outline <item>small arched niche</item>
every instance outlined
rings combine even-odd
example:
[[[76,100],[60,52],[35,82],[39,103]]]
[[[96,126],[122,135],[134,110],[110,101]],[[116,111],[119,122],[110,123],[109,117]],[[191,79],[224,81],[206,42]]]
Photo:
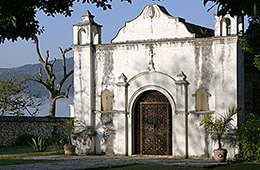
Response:
[[[100,39],[99,35],[100,36],[98,31],[96,30],[98,29],[94,29],[93,34],[93,40],[94,44],[98,44],[100,43],[99,39]]]
[[[108,90],[104,90],[101,95],[101,111],[111,111],[111,92]]]
[[[209,95],[206,90],[202,89],[198,89],[200,90],[197,90],[195,97],[196,95],[196,111],[207,111],[209,110],[208,97]]]
[[[228,18],[223,18],[221,21],[221,36],[226,36],[231,35],[231,20]]]
[[[85,29],[81,28],[78,32],[78,45],[82,45],[83,43],[83,35],[87,33],[86,32]]]
[[[240,16],[238,18],[238,35],[243,36],[244,32],[244,17]]]

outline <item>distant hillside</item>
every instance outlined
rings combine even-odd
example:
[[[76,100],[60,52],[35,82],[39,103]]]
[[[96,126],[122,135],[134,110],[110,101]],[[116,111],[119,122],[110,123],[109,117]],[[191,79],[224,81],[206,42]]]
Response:
[[[2,79],[6,79],[8,78],[7,73],[10,73],[10,76],[17,78],[30,77],[28,76],[38,77],[39,69],[41,67],[42,67],[41,64],[28,64],[23,66],[12,68],[0,68],[0,80]],[[43,98],[48,97],[48,93],[46,89],[38,83],[37,82],[29,81],[27,84],[28,88],[31,92],[35,94],[39,93]],[[54,71],[56,75],[58,80],[59,80],[62,78],[63,74],[62,59],[57,59],[57,60],[54,65]],[[73,58],[70,58],[66,59],[67,70],[70,71],[73,67]],[[66,90],[69,85],[73,83],[73,76],[70,76],[66,81],[63,87],[63,91],[64,89]],[[70,95],[74,94],[73,93],[73,85],[70,91]],[[42,72],[44,72],[43,68],[42,68]]]

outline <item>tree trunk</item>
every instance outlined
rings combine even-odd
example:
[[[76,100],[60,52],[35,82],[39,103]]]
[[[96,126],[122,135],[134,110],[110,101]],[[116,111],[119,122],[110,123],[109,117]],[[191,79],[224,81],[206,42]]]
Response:
[[[219,148],[217,149],[222,149],[222,145],[221,140],[222,139],[218,138],[218,142]]]
[[[51,93],[49,96],[49,116],[51,117],[55,117],[56,115],[56,101],[52,95]]]

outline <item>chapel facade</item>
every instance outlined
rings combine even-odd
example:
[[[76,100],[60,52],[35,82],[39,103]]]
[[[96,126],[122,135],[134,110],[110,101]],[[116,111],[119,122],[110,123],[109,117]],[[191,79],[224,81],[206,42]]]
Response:
[[[186,22],[185,19],[171,16],[164,7],[155,4],[145,6],[142,12],[133,20],[126,22],[109,44],[101,44],[101,26],[94,21],[94,16],[88,11],[82,16],[82,20],[77,24],[73,25],[74,77],[74,101],[70,112],[76,117],[78,132],[88,128],[88,133],[82,134],[74,141],[77,145],[77,153],[116,154],[133,155],[137,154],[144,155],[162,155],[188,157],[210,157],[214,148],[214,143],[199,124],[206,114],[211,114],[218,116],[234,105],[244,106],[244,54],[238,40],[239,35],[243,33],[243,18],[241,17],[227,15],[223,17],[215,15],[215,26],[214,30]],[[233,123],[236,127],[244,118],[242,114],[238,114],[235,118]],[[237,147],[229,148],[228,157],[232,158],[237,152]]]

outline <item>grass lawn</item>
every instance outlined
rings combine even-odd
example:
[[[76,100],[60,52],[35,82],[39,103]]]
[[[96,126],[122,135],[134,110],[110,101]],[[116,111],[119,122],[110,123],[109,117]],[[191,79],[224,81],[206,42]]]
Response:
[[[26,164],[41,163],[52,162],[57,160],[29,160],[13,159],[3,159],[5,160],[0,160],[0,165],[13,165]]]
[[[32,148],[33,147],[27,146],[16,146],[12,147],[0,147],[0,156],[4,154],[16,154],[25,153],[34,152]]]
[[[132,166],[127,166],[115,168],[107,168],[107,170],[109,169],[116,170],[205,170],[205,168],[201,168],[183,167],[175,166],[157,165],[130,165]],[[215,167],[209,169],[216,170],[260,170],[260,164],[252,163],[241,163],[239,164],[234,164],[222,166]]]
[[[221,166],[213,168],[215,170],[260,170],[260,164],[256,163],[238,163],[240,164],[235,164],[223,166]]]
[[[106,168],[105,170],[111,169],[114,170],[204,170],[200,168],[181,167],[175,166],[158,165],[132,165],[130,166],[126,166],[115,168]],[[97,169],[100,170],[105,168],[99,168],[101,169]]]
[[[52,151],[48,150],[45,152],[34,152],[34,150],[29,146],[15,146],[13,147],[0,147],[0,159],[20,159],[28,157],[32,157],[43,156],[54,155],[61,154],[64,152],[62,151]]]
[[[63,151],[56,151],[38,152],[34,152],[32,148],[29,146],[17,146],[13,147],[0,147],[0,165],[11,165],[22,164],[41,163],[50,162],[50,160],[25,160],[22,158],[31,157],[43,156],[54,155],[63,154]]]
[[[52,151],[48,152],[32,152],[28,153],[12,154],[6,154],[0,155],[0,159],[22,159],[28,157],[36,157],[41,156],[56,155],[63,154],[63,151]]]

